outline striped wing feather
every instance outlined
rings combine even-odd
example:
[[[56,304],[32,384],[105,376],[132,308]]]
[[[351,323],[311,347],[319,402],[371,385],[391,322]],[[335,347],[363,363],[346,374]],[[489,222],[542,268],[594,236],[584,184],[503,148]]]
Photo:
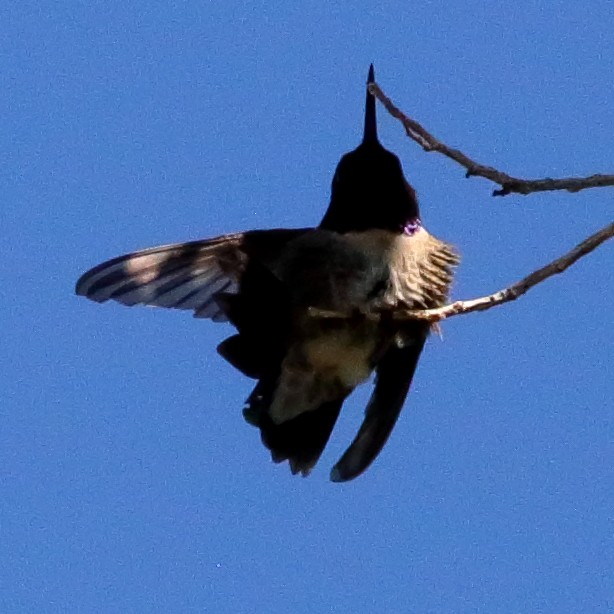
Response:
[[[206,240],[162,246],[135,252],[104,262],[84,274],[77,282],[76,293],[99,303],[111,300],[130,306],[140,304],[194,311],[195,317],[212,319],[216,321],[226,321],[225,316],[215,300],[215,295],[220,292],[235,293],[238,288],[239,279],[247,258],[240,248],[244,239],[244,232]]]
[[[253,231],[225,235],[210,239],[155,247],[127,254],[105,262],[93,268],[80,277],[76,285],[76,294],[83,296],[100,303],[111,300],[130,306],[141,304],[175,309],[192,310],[196,318],[208,318],[218,322],[227,321],[226,315],[216,299],[217,295],[236,294],[243,274],[250,259],[255,259],[265,266],[276,259],[286,243],[309,229],[273,229],[264,231]]]

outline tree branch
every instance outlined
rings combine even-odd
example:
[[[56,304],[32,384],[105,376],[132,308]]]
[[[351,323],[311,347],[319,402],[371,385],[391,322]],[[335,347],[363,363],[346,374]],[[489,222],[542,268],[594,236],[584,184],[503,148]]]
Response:
[[[479,176],[487,179],[502,187],[493,191],[493,196],[503,196],[513,193],[525,195],[536,192],[546,191],[563,190],[574,192],[589,188],[614,186],[614,175],[607,175],[597,174],[581,178],[575,177],[556,179],[547,178],[534,180],[526,180],[513,177],[494,168],[477,163],[459,150],[450,147],[440,141],[427,131],[421,124],[405,115],[383,92],[376,83],[368,85],[370,91],[383,105],[390,114],[401,122],[406,132],[407,136],[416,142],[427,152],[436,151],[453,160],[466,169],[466,177]]]
[[[600,245],[614,236],[614,221],[593,234],[579,244],[566,254],[532,273],[512,285],[492,294],[474,299],[457,301],[439,308],[422,310],[399,310],[392,313],[394,319],[398,321],[419,320],[435,323],[453,316],[478,311],[483,311],[502,304],[515,300],[524,294],[530,289],[552,276],[563,272],[581,258],[594,250]],[[313,317],[326,318],[345,319],[353,316],[336,312],[311,308],[310,313]]]

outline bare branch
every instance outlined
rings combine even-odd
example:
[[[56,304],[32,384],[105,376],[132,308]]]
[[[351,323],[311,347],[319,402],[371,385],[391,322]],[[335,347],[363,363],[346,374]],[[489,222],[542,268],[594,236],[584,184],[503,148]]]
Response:
[[[466,177],[479,176],[487,179],[501,186],[499,189],[493,191],[493,196],[503,196],[513,193],[525,195],[536,192],[560,190],[566,190],[570,192],[576,192],[589,188],[614,186],[614,175],[607,175],[597,174],[581,178],[575,177],[556,179],[547,178],[534,180],[526,180],[513,177],[494,168],[477,163],[459,150],[450,147],[440,141],[427,131],[423,126],[400,111],[375,83],[369,85],[369,90],[383,105],[390,114],[401,122],[406,132],[407,136],[416,142],[427,152],[436,151],[453,160],[466,169]]]
[[[600,245],[614,236],[614,221],[590,236],[564,255],[508,287],[489,295],[473,299],[457,301],[439,308],[423,310],[409,310],[392,312],[393,318],[398,321],[419,320],[435,323],[453,316],[478,311],[483,311],[502,304],[515,300],[524,294],[530,289],[552,276],[563,272],[578,260],[594,250]],[[345,319],[353,316],[346,314],[312,308],[309,313],[314,317],[323,318]]]

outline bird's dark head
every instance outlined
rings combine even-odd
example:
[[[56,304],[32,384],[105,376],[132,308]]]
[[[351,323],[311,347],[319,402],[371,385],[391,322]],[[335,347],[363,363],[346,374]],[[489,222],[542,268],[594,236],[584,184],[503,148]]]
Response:
[[[321,227],[339,232],[359,231],[377,228],[402,232],[407,226],[417,221],[419,214],[415,193],[404,177],[400,161],[397,156],[384,148],[378,140],[377,133],[375,99],[368,89],[368,85],[374,82],[374,72],[371,64],[367,84],[365,119],[363,141],[356,149],[346,154],[341,158],[332,181],[331,196],[329,207],[321,223]]]

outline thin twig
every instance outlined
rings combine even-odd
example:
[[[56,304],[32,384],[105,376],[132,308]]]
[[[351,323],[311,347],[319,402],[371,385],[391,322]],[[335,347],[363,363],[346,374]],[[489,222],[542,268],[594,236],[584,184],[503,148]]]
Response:
[[[614,221],[590,236],[564,255],[508,287],[489,295],[473,299],[457,301],[439,308],[420,310],[406,310],[393,312],[393,318],[398,321],[421,320],[434,323],[456,315],[485,310],[515,300],[524,294],[530,289],[552,276],[563,272],[578,260],[594,250],[600,245],[614,236]],[[350,316],[340,313],[312,308],[309,313],[314,317],[344,319]]]
[[[614,186],[614,175],[597,174],[581,178],[575,177],[556,179],[547,178],[534,180],[526,180],[513,177],[494,168],[477,163],[459,150],[450,147],[440,141],[427,131],[421,124],[405,115],[383,92],[376,83],[371,83],[368,90],[379,100],[390,114],[401,122],[406,132],[407,136],[416,142],[427,152],[436,151],[455,161],[466,169],[466,177],[479,176],[487,179],[501,186],[499,189],[493,191],[493,196],[503,196],[513,193],[525,195],[536,192],[546,191],[563,190],[574,192],[589,188]]]

